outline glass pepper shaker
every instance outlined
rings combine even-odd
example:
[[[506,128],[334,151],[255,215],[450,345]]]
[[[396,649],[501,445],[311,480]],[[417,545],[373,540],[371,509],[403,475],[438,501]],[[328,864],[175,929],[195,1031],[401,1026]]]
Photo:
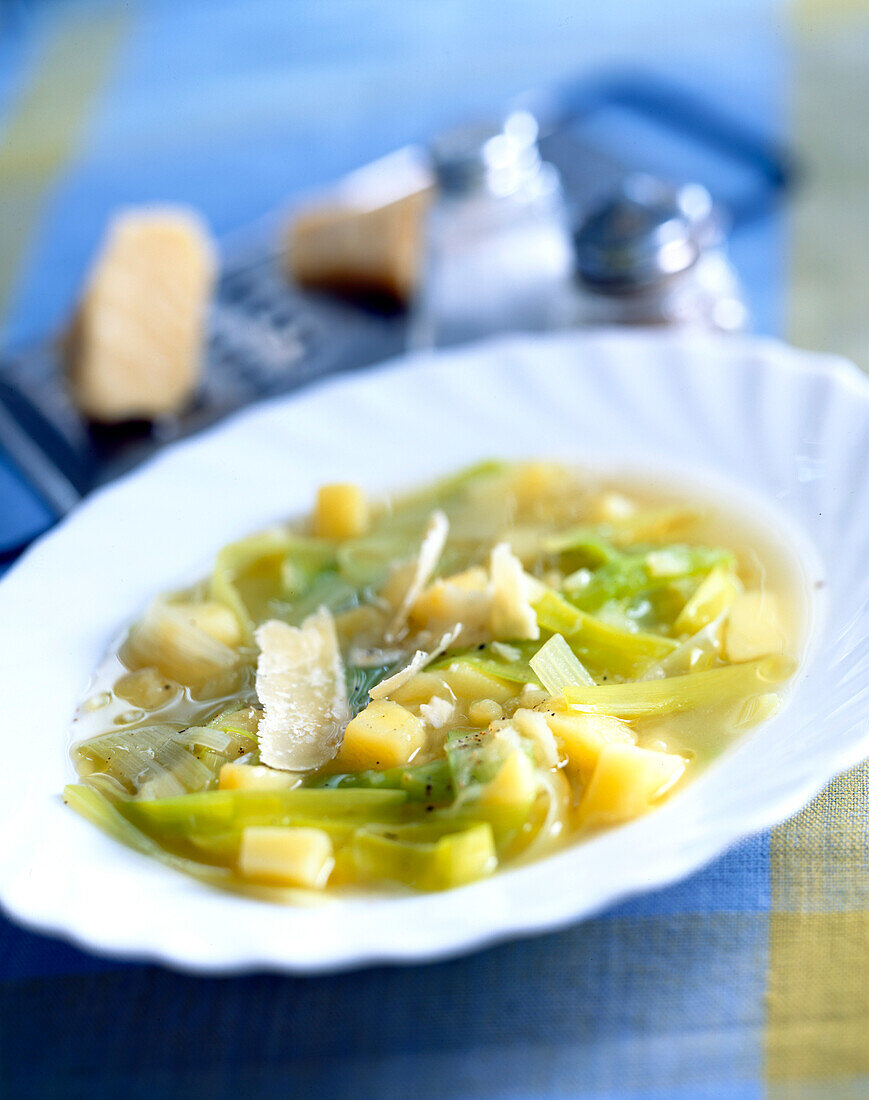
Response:
[[[725,249],[724,220],[705,187],[695,183],[672,185],[646,175],[634,175],[626,179],[617,194],[585,218],[573,235],[574,273],[561,321],[567,325],[666,324],[702,327],[725,332],[742,330],[749,318],[742,289]]]

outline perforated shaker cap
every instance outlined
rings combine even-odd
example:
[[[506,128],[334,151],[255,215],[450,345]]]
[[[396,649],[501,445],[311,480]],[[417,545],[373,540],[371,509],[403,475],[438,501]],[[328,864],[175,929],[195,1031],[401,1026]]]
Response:
[[[672,185],[645,174],[627,177],[616,195],[592,212],[579,227],[573,238],[577,277],[599,293],[621,294],[644,291],[691,268],[703,250],[721,239],[720,221],[708,191],[699,184]]]

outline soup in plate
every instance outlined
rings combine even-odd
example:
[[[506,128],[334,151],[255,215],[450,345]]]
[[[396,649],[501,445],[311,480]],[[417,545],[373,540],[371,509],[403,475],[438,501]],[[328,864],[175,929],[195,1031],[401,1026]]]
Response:
[[[155,599],[103,662],[74,722],[72,758],[81,779],[65,789],[67,804],[129,846],[216,885],[292,901],[361,891],[441,890],[460,886],[640,817],[661,804],[746,731],[776,714],[802,648],[806,608],[798,570],[781,540],[731,508],[628,478],[612,479],[550,462],[490,463],[474,466],[416,491],[376,500],[352,483],[323,485],[307,518],[263,530],[219,550],[208,578]]]

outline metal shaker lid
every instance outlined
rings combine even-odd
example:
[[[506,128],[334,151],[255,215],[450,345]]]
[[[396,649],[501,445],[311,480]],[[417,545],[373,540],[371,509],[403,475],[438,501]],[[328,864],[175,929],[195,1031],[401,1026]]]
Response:
[[[539,171],[541,160],[537,144],[538,124],[528,111],[515,111],[499,123],[463,127],[445,132],[433,141],[430,150],[439,185],[444,193],[460,195],[484,187],[496,194],[510,194],[525,180]]]
[[[576,231],[573,238],[577,276],[590,287],[601,293],[624,294],[651,289],[658,283],[691,268],[703,250],[721,238],[721,225],[708,191],[699,184],[672,185],[646,175],[635,175],[626,179],[615,196],[591,213]]]

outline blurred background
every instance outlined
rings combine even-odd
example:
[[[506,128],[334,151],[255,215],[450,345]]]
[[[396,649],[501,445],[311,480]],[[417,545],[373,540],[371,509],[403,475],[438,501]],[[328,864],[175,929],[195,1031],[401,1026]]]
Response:
[[[850,357],[869,370],[869,314],[865,302],[869,7],[858,0],[644,0],[605,4],[581,0],[115,0],[4,0],[0,5],[0,570],[87,491],[163,444],[258,396],[287,391],[328,371],[358,368],[406,348],[446,344],[510,328],[646,322],[756,331]],[[869,994],[847,977],[869,953],[869,923],[844,939],[828,925],[796,924],[795,875],[831,876],[846,805],[841,790],[775,833],[747,842],[692,880],[573,930],[416,971],[386,970],[321,980],[251,977],[208,981],[92,957],[0,923],[0,1090],[9,1095],[173,1095],[175,1091],[369,1097],[869,1095]],[[221,261],[205,337],[204,374],[187,401],[167,414],[96,418],[71,399],[66,375],[79,368],[60,345],[118,209],[157,202],[197,210]],[[398,279],[392,254],[361,280],[353,240],[366,215],[422,192],[427,197],[411,227],[413,277]],[[468,316],[455,314],[472,263],[492,293],[473,298]],[[852,882],[848,912],[869,910],[866,875]],[[363,178],[347,174],[401,151]],[[306,248],[330,269],[301,261]],[[866,769],[850,781],[866,792]]]

